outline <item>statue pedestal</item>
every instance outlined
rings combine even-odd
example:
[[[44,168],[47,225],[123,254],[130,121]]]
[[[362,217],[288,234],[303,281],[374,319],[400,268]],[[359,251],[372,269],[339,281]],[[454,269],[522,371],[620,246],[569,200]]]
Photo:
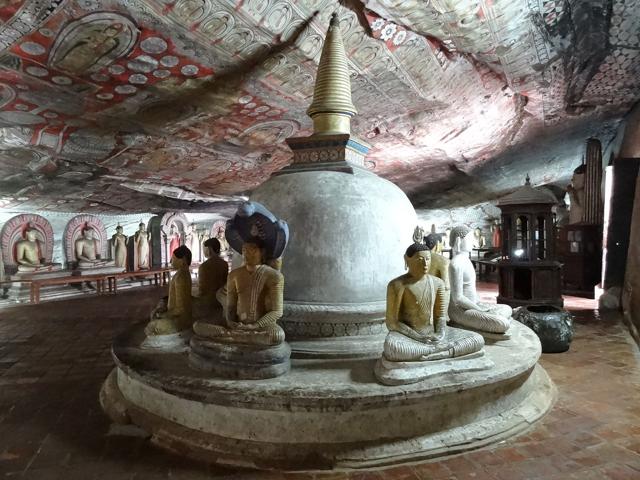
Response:
[[[465,372],[478,372],[492,368],[494,365],[493,361],[484,355],[484,339],[480,334],[457,328],[447,326],[445,336],[442,341],[443,345],[455,350],[463,348],[463,352],[458,350],[460,356],[435,360],[405,360],[405,356],[401,355],[402,360],[393,360],[393,355],[398,353],[397,347],[393,348],[394,342],[402,351],[411,350],[411,344],[422,345],[409,339],[398,332],[390,332],[385,343],[385,351],[376,364],[375,369],[376,378],[385,385],[397,385],[410,384],[444,375],[458,374]],[[431,354],[437,356],[439,352]]]
[[[217,377],[232,379],[262,379],[278,377],[288,372],[290,368],[291,349],[286,342],[273,346],[247,345],[233,344],[218,342],[194,335],[190,343],[189,364],[195,369],[212,374]]]
[[[82,276],[87,275],[98,275],[102,274],[106,275],[116,273],[121,273],[125,272],[125,267],[109,266],[101,266],[103,267],[98,267],[76,268],[72,271],[74,276],[78,275]]]
[[[514,322],[511,339],[485,344],[485,358],[495,366],[487,370],[458,372],[454,371],[410,385],[394,386],[379,385],[374,376],[375,359],[314,360],[291,359],[291,372],[276,378],[257,380],[222,380],[192,369],[185,354],[149,352],[138,348],[144,337],[142,326],[136,325],[115,340],[112,351],[117,366],[104,383],[100,396],[102,406],[115,422],[133,422],[150,433],[152,442],[164,448],[195,459],[229,465],[267,469],[371,468],[443,456],[486,446],[527,430],[550,409],[555,397],[555,388],[543,368],[536,364],[540,354],[540,341],[529,328]]]
[[[187,351],[189,348],[189,341],[193,333],[191,329],[172,334],[147,336],[141,344],[139,348],[146,350],[178,353]]]

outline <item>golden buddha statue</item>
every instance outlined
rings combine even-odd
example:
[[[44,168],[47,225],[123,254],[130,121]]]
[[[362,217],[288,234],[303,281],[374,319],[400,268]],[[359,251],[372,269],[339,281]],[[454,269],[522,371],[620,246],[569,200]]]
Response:
[[[429,274],[439,278],[443,281],[447,292],[447,296],[450,290],[449,269],[449,260],[436,251],[440,242],[440,237],[436,234],[431,233],[424,238],[424,243],[431,253],[431,258],[429,270]]]
[[[405,259],[408,269],[407,273],[391,281],[388,286],[387,297],[386,324],[390,332],[385,340],[383,356],[385,360],[394,362],[429,361],[462,356],[480,351],[484,345],[484,340],[479,334],[447,327],[447,318],[448,300],[444,282],[435,276],[428,274],[432,255],[427,246],[423,244],[415,243],[406,250]]]
[[[161,301],[158,307],[152,312],[150,320],[145,329],[146,336],[152,336],[173,334],[190,329],[192,322],[192,304],[191,291],[192,285],[189,267],[191,263],[191,251],[185,246],[181,246],[174,251],[171,260],[171,265],[176,271],[169,285],[168,301]]]
[[[220,242],[215,238],[210,238],[203,242],[204,254],[207,260],[200,265],[198,269],[198,298],[202,299],[209,304],[212,305],[217,303],[216,296],[216,292],[225,286],[227,282],[228,272],[229,268],[228,263],[219,256],[221,249]]]
[[[218,325],[212,323],[198,322],[194,323],[194,332],[198,335],[222,343],[229,343],[263,345],[277,345],[283,343],[285,338],[284,330],[276,323],[283,313],[283,301],[284,277],[279,271],[263,263],[265,259],[265,253],[257,241],[243,243],[242,252],[244,265],[232,271],[228,276],[227,285],[226,326]]]

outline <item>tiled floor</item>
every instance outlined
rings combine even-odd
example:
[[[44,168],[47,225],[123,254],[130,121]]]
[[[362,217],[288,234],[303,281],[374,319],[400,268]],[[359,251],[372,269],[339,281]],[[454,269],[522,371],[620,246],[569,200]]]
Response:
[[[617,316],[600,317],[591,310],[579,310],[594,304],[571,298],[567,306],[576,309],[576,334],[571,350],[567,353],[543,356],[541,362],[558,386],[559,400],[551,412],[530,432],[494,447],[439,461],[366,472],[315,474],[242,472],[198,465],[157,450],[143,438],[112,429],[99,407],[97,397],[100,384],[112,367],[109,350],[112,336],[135,321],[143,320],[161,293],[155,287],[124,292],[117,296],[89,297],[0,310],[0,478],[49,480],[134,479],[192,479],[217,478],[268,480],[298,479],[407,480],[427,479],[504,480],[534,479],[625,480],[640,479],[640,360],[637,348]],[[495,298],[494,285],[483,284],[483,293],[488,298]]]

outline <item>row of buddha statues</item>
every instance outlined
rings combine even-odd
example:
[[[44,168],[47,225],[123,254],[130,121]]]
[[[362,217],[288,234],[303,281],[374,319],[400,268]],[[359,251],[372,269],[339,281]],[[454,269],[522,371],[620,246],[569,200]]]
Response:
[[[145,223],[140,222],[134,234],[130,236],[124,235],[124,228],[118,224],[113,235],[107,239],[106,231],[100,219],[92,215],[78,215],[70,220],[65,228],[63,236],[63,250],[67,268],[72,270],[81,272],[107,268],[111,270],[130,271],[142,271],[151,269],[153,265],[162,266],[162,261],[152,247],[154,242],[164,243],[167,250],[166,259],[171,258],[171,253],[184,244],[194,253],[194,262],[199,263],[205,260],[203,244],[213,235],[221,242],[223,251],[228,250],[223,230],[218,229],[210,234],[208,228],[183,221],[180,229],[173,223],[167,226],[159,238],[153,238]],[[43,217],[33,214],[21,214],[12,218],[3,225],[1,233],[2,241],[2,255],[0,255],[0,276],[5,279],[5,274],[33,275],[64,270],[62,264],[53,262],[53,230],[49,222]]]
[[[191,366],[225,378],[268,378],[284,374],[288,370],[290,349],[285,342],[285,332],[277,323],[283,314],[284,277],[280,271],[281,259],[288,236],[288,227],[257,202],[247,202],[227,225],[226,237],[233,249],[242,252],[244,264],[227,274],[227,263],[219,258],[220,244],[215,238],[205,243],[208,260],[199,267],[198,296],[192,297],[189,271],[191,251],[184,245],[173,252],[171,262],[177,272],[171,281],[168,298],[159,303],[145,329],[145,344],[155,346],[163,344],[148,341],[154,337],[179,336],[187,345]],[[473,230],[463,225],[451,228],[449,240],[453,255],[451,260],[437,253],[433,238],[424,238],[408,247],[404,255],[407,272],[388,283],[385,321],[389,331],[375,372],[379,381],[385,384],[398,384],[397,375],[390,381],[386,376],[386,368],[423,368],[433,361],[482,355],[485,336],[501,339],[509,338],[512,311],[510,306],[482,303],[477,295],[475,270],[469,257],[473,242]],[[408,383],[418,381],[421,377],[408,375],[402,378]]]
[[[490,220],[490,232],[485,232],[481,227],[475,227],[472,231],[472,249],[491,249],[498,250],[502,244],[502,228],[498,220]],[[435,224],[432,223],[429,234],[427,234],[426,229],[419,225],[415,228],[413,237],[414,242],[421,243],[425,237],[429,235],[436,241],[435,250],[436,253],[441,253],[446,250],[450,250],[451,227],[444,228],[438,233]]]

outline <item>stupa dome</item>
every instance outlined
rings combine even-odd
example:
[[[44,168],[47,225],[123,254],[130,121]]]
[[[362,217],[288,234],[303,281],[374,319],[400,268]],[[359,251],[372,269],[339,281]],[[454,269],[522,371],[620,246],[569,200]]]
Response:
[[[412,240],[412,233],[417,221],[415,210],[405,194],[394,184],[364,169],[354,168],[353,174],[334,171],[300,172],[274,176],[253,192],[250,199],[263,203],[277,216],[289,224],[291,238],[283,264],[285,279],[285,301],[321,303],[325,304],[385,302],[387,282],[405,271],[403,255]]]

